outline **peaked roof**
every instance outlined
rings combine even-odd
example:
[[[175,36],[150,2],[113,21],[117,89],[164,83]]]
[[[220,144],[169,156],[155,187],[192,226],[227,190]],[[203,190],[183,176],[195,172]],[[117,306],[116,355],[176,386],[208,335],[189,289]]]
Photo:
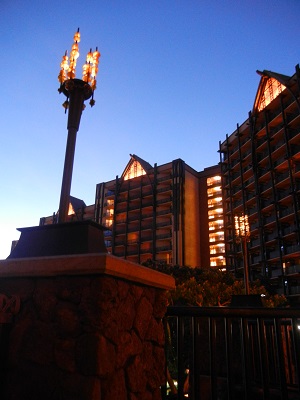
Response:
[[[138,162],[146,173],[153,168],[150,163],[149,163],[138,156],[134,154],[130,154],[131,159],[130,159],[125,168],[122,174],[122,176],[123,178],[126,174],[128,170],[134,161]]]
[[[145,171],[147,171],[153,168],[150,163],[149,163],[141,158],[134,154],[130,154],[131,158],[139,162]]]
[[[71,196],[70,197],[69,203],[70,202],[72,206],[72,207],[75,212],[78,210],[84,208],[82,207],[86,207],[86,205],[84,201],[75,197]]]
[[[274,72],[266,70],[261,71],[257,70],[256,72],[263,77],[264,76],[268,77],[272,77],[277,80],[285,86],[288,86],[289,82],[289,81],[291,78],[292,77],[282,74],[281,74]]]
[[[256,95],[253,108],[253,114],[257,110],[260,103],[265,90],[266,85],[269,79],[272,78],[279,82],[281,84],[286,87],[290,87],[290,83],[291,77],[286,75],[277,73],[272,71],[266,70],[261,71],[257,70],[256,72],[261,76]]]

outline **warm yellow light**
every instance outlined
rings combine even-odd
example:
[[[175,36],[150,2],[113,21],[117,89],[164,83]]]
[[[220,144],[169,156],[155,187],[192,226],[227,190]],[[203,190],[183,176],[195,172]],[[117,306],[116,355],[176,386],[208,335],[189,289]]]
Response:
[[[79,27],[78,30],[75,34],[73,38],[74,42],[72,46],[69,59],[66,52],[62,59],[62,61],[60,65],[61,69],[59,74],[58,79],[61,85],[68,79],[75,79],[76,75],[76,68],[77,60],[80,56],[78,43],[80,42],[80,38]],[[100,53],[97,48],[93,53],[91,48],[87,55],[86,62],[83,67],[83,71],[82,80],[90,84],[93,91],[96,89],[96,77],[98,72],[98,68]],[[95,102],[92,98],[91,102],[94,103]]]
[[[133,161],[133,162],[126,171],[123,177],[124,180],[128,180],[133,178],[141,176],[146,174],[145,170],[142,168],[141,164],[136,161]]]
[[[79,43],[80,41],[80,36],[79,27],[77,31],[74,35],[74,39],[73,37],[75,44],[76,42]]]
[[[71,203],[69,203],[68,214],[69,216],[75,214],[75,212],[73,208]]]
[[[240,214],[242,215],[236,216],[238,215],[234,216],[234,218],[235,232],[237,237],[249,237],[250,235],[250,230],[248,218],[248,215]]]
[[[98,71],[98,67],[100,55],[100,53],[96,47],[96,49],[93,53],[91,48],[90,51],[87,55],[86,62],[83,67],[83,73],[82,80],[86,82],[90,83],[91,86],[93,91],[96,90],[96,82],[97,84],[96,78]]]
[[[207,186],[210,186],[216,183],[221,181],[221,176],[217,176],[219,175],[207,178]]]
[[[273,78],[269,78],[266,83],[265,86],[264,91],[261,97],[260,102],[258,106],[258,111],[261,111],[277,97],[286,87],[275,79]]]
[[[77,43],[74,43],[72,47],[71,53],[71,57],[75,60],[77,60],[77,59],[79,56],[79,48]]]
[[[66,72],[68,71],[69,67],[67,52],[64,53],[66,54],[62,57],[62,61],[60,65],[61,69],[59,75],[58,74],[58,79],[61,84],[65,81],[67,77]]]

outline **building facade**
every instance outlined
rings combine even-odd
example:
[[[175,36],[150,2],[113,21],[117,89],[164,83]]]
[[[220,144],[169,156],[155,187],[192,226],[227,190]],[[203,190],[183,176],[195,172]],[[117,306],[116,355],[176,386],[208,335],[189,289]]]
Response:
[[[253,108],[247,120],[220,144],[220,154],[224,207],[224,219],[227,268],[243,275],[245,266],[247,268],[250,280],[257,278],[270,283],[277,291],[292,296],[300,293],[300,233],[299,229],[300,219],[300,101],[299,97],[300,79],[299,65],[294,75],[288,76],[268,71],[258,72],[261,77]],[[245,253],[243,255],[241,243],[236,242],[235,217],[241,215],[246,216],[249,222],[250,234]]]
[[[99,183],[96,187],[95,204],[82,207],[83,201],[76,201],[71,197],[69,220],[91,219],[105,227],[105,241],[108,252],[116,256],[141,264],[151,261],[175,265],[197,267],[201,266],[223,268],[225,263],[225,252],[221,192],[221,178],[219,165],[197,172],[180,159],[174,160],[166,164],[153,166],[136,155],[130,155],[130,159],[122,174],[111,181]],[[56,223],[56,215],[41,219],[40,224]],[[75,204],[79,204],[80,208],[76,209]]]
[[[96,190],[95,215],[95,221],[107,227],[105,234],[107,249],[114,255],[142,264],[148,260],[170,264],[200,266],[199,235],[199,188],[197,172],[185,164],[183,160],[179,159],[163,165],[153,167],[136,155],[132,155],[121,177],[117,176],[115,180],[98,184]]]

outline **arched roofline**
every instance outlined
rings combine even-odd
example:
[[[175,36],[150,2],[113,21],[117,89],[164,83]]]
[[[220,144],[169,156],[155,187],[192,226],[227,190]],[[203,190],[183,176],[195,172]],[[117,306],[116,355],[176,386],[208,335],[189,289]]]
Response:
[[[267,70],[260,71],[258,70],[256,71],[261,77],[256,94],[252,112],[254,115],[257,111],[263,94],[264,93],[266,84],[269,79],[272,78],[276,80],[284,86],[289,89],[291,84],[291,77],[283,74],[281,74]]]

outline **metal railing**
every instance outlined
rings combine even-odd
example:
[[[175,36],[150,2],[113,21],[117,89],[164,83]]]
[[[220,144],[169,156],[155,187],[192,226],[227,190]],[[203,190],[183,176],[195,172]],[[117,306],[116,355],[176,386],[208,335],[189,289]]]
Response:
[[[287,309],[212,307],[169,307],[165,320],[166,336],[167,382],[162,391],[162,399],[222,400],[285,399],[300,399],[300,390],[299,386],[300,376],[300,310],[292,309]]]

